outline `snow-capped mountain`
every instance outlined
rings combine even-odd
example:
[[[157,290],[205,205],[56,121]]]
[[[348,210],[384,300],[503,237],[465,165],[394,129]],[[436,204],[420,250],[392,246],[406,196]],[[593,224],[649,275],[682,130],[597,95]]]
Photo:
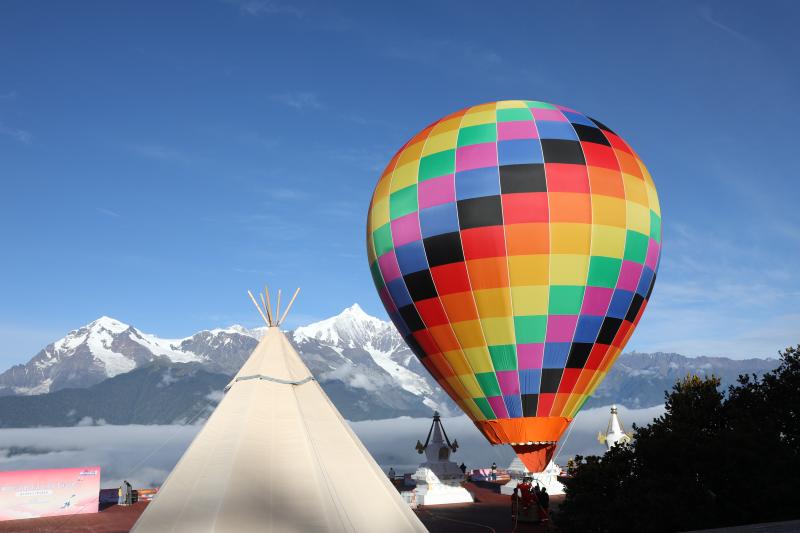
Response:
[[[234,375],[255,347],[264,328],[250,329],[239,326],[201,331],[184,339],[163,339],[108,317],[102,317],[44,348],[26,364],[13,367],[0,375],[0,396],[17,396],[12,400],[0,402],[0,425],[14,422],[8,413],[20,409],[25,397],[38,396],[35,402],[43,416],[28,422],[49,425],[71,423],[66,419],[57,423],[52,420],[60,407],[74,413],[72,417],[109,417],[108,413],[79,405],[94,406],[95,397],[113,386],[134,390],[164,376],[165,391],[159,391],[158,401],[170,405],[177,411],[187,402],[185,398],[168,399],[170,394],[184,394],[191,389],[197,397],[192,405],[202,410],[211,401],[207,398],[209,383],[226,382],[226,376]],[[429,415],[434,408],[448,414],[459,412],[408,348],[391,324],[368,315],[356,304],[333,317],[298,328],[287,335],[331,399],[347,419],[356,420]],[[722,357],[689,357],[665,353],[647,354],[623,353],[606,378],[587,403],[587,407],[618,403],[631,407],[647,407],[662,404],[665,391],[686,374],[715,375],[722,378],[723,387],[734,382],[740,373],[762,373],[776,367],[776,359],[734,360]],[[139,398],[145,403],[137,408],[138,413],[151,413],[150,398]],[[177,375],[183,376],[182,388],[169,386]],[[93,389],[79,395],[70,389]],[[31,403],[25,412],[31,413],[36,406]],[[186,366],[171,371],[170,365]],[[201,368],[208,376],[190,368]],[[123,411],[115,414],[124,421]]]
[[[252,352],[264,328],[249,329],[236,325],[222,329],[204,330],[184,339],[163,339],[109,317],[102,317],[72,332],[43,349],[26,364],[13,367],[0,375],[0,395],[37,395],[69,388],[85,388],[160,360],[176,363],[199,363],[209,372],[233,375]],[[301,356],[334,401],[347,401],[353,416],[381,413],[427,414],[432,408],[449,412],[454,407],[404,343],[391,324],[367,314],[355,304],[336,316],[300,328],[286,335],[295,343]]]

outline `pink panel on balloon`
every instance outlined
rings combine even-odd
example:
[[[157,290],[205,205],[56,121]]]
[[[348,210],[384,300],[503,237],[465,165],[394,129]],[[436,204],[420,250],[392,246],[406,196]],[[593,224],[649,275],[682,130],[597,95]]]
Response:
[[[491,397],[486,398],[498,418],[507,418],[509,417],[505,403],[501,396],[495,396]]]
[[[605,316],[613,293],[613,289],[589,286],[586,289],[581,311],[581,314],[600,316]]]
[[[495,166],[498,164],[497,153],[497,144],[493,142],[465,146],[457,149],[456,158],[456,172],[461,171]]]
[[[535,343],[533,344],[518,344],[517,349],[518,369],[538,369],[542,368],[544,349],[544,343]]]
[[[520,121],[502,122],[497,124],[497,128],[498,140],[531,139],[538,138],[538,134],[534,120],[528,121]]]
[[[519,394],[520,390],[518,375],[518,371],[497,371],[496,374],[500,388],[504,396],[505,395],[514,395]]]
[[[396,219],[391,222],[391,227],[393,242],[395,248],[421,239],[418,211],[404,216]]]
[[[637,288],[643,267],[641,264],[630,261],[623,261],[617,284],[618,289],[633,291]]]
[[[394,250],[393,250],[378,258],[379,266],[385,283],[387,283],[402,276],[401,274]]]
[[[536,120],[549,121],[557,121],[566,122],[567,119],[561,111],[554,109],[548,109],[532,108],[531,111]]]
[[[446,203],[455,201],[454,175],[450,174],[420,182],[418,186],[419,208],[423,209]]]

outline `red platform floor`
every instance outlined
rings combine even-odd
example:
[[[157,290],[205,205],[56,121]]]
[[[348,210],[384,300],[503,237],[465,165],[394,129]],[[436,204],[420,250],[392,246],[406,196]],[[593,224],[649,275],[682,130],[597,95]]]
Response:
[[[486,483],[467,483],[466,488],[475,495],[476,503],[443,505],[418,508],[416,513],[431,533],[510,532],[514,530],[510,509],[510,497],[499,494],[500,483]],[[127,533],[147,506],[147,502],[142,502],[129,507],[112,506],[98,513],[56,517],[0,522],[0,533],[20,532],[55,533]],[[519,523],[516,532],[537,532],[556,531],[552,525],[536,525]],[[557,506],[560,497],[551,497],[552,506]]]

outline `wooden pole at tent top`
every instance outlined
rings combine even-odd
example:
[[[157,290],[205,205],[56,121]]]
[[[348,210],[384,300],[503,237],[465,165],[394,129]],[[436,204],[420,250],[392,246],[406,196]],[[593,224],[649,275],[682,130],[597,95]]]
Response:
[[[279,288],[277,292],[277,299],[275,316],[278,317],[280,316],[281,294],[281,289]]]
[[[281,325],[285,319],[289,312],[300,290],[299,286],[294,293],[286,309],[283,314],[278,323],[278,325]]]
[[[265,290],[267,309],[269,309],[270,311],[270,317],[272,316],[271,312],[271,304],[269,291],[267,285],[265,285]],[[270,326],[272,325],[270,322]]]
[[[272,318],[270,310],[266,303],[264,296],[265,295],[260,293],[260,297],[263,307],[266,311],[267,317],[269,321],[269,325],[271,326],[273,322],[273,318]]]
[[[251,291],[247,291],[251,299],[254,304],[258,310],[262,318],[269,328],[271,325],[264,313],[258,304],[256,300]]]

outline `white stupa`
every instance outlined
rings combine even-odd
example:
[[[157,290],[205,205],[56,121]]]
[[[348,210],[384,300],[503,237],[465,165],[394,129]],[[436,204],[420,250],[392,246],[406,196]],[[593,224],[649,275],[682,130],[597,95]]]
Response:
[[[433,421],[424,445],[418,441],[416,447],[419,454],[425,453],[426,461],[421,464],[412,477],[417,483],[415,491],[415,500],[418,505],[431,505],[457,503],[470,503],[474,501],[472,495],[461,485],[464,479],[464,474],[456,463],[450,460],[450,455],[458,449],[457,441],[450,442],[442,425],[439,413],[435,411]]]
[[[533,485],[538,485],[545,488],[550,495],[564,494],[564,485],[557,479],[561,471],[561,467],[551,460],[543,472],[533,473],[528,472],[525,466],[519,458],[516,456],[509,466],[507,470],[511,479],[506,484],[501,487],[501,494],[507,495],[511,495],[524,476],[531,477]]]
[[[607,429],[605,434],[601,433],[598,434],[598,441],[605,444],[608,450],[617,444],[622,443],[630,443],[632,440],[632,434],[625,432],[622,424],[618,416],[617,405],[611,405],[611,417],[608,424]]]

